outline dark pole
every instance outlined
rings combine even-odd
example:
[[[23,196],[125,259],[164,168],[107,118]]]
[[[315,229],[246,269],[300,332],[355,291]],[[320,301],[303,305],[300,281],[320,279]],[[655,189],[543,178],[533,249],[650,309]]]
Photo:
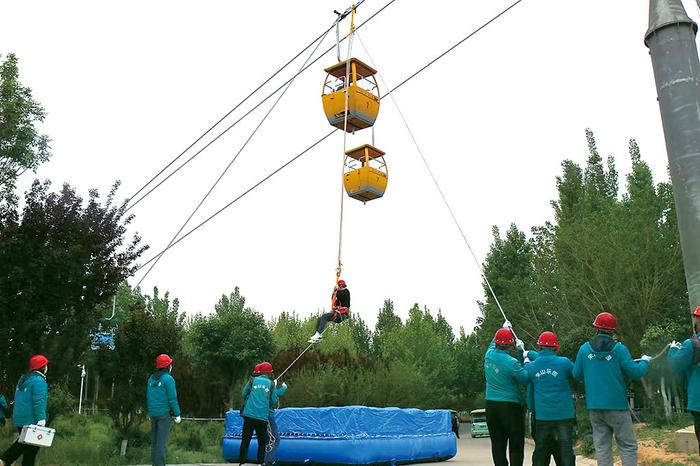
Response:
[[[688,16],[680,0],[650,0],[649,28],[645,36],[645,43],[650,51],[664,131],[673,188],[691,310],[700,305],[700,66],[695,38],[698,27]]]

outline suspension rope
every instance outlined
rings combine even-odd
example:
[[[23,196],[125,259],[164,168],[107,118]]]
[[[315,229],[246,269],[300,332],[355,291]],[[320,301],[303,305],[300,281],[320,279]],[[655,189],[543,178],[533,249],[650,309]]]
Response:
[[[307,70],[337,46],[333,45],[288,80],[283,83],[273,91],[260,101],[237,120],[227,127],[211,140],[145,193],[138,200],[130,202],[137,195],[200,140],[206,135],[203,135],[173,160],[156,175],[127,201],[128,205],[124,212],[127,212],[137,205],[192,161],[204,151],[261,106],[274,95],[281,90],[295,78]],[[362,23],[355,28],[358,29],[365,25],[397,0],[390,0],[383,6]],[[245,100],[241,102],[209,130],[205,134],[209,132],[243,103]],[[340,15],[336,22],[346,17],[347,12]],[[310,47],[312,43],[295,57],[294,60]],[[262,87],[274,77],[274,74],[264,83],[258,87]],[[334,25],[325,32],[326,35],[336,24],[334,21]],[[358,6],[367,0],[362,0],[356,5]],[[340,42],[345,41],[345,37],[339,40]]]
[[[246,147],[290,88],[294,82],[296,75],[290,81],[284,90],[262,118],[258,124],[237,152],[212,185],[169,242],[166,250],[170,247],[201,207]],[[325,35],[320,39],[311,53],[300,68],[303,69],[311,59],[325,39],[331,29],[327,30]],[[154,268],[163,256],[162,253],[153,263],[136,285],[138,287]],[[339,17],[336,21],[341,21]]]
[[[340,201],[339,239],[338,240],[338,254],[336,272],[336,285],[339,280],[342,272],[342,247],[343,235],[344,203],[345,196],[344,187],[344,169],[347,146],[347,133],[348,125],[349,103],[351,63],[351,57],[354,33],[355,32],[354,21],[356,7],[353,4],[352,8],[350,30],[348,37],[348,46],[344,87],[344,114],[343,137],[343,151],[341,155]],[[334,299],[331,305],[334,306]],[[340,46],[338,42],[338,50]]]
[[[142,265],[136,268],[135,272],[141,269],[153,261],[160,255],[172,247],[176,245],[202,227],[248,194],[256,189],[282,170],[290,165],[333,134],[338,129],[335,129],[325,135],[288,161],[266,176],[246,191],[221,208],[177,240],[168,248],[161,251]],[[523,0],[519,0],[463,39],[454,45],[414,73],[384,95],[385,97],[390,94],[425,70],[430,66],[453,50],[467,39],[474,35],[496,19],[501,16]],[[369,19],[355,28],[356,34],[358,29],[369,21]],[[392,0],[383,7],[384,9],[396,0]],[[374,16],[381,11],[380,9]]]
[[[135,268],[134,272],[137,272],[145,267],[154,261],[168,250],[178,244],[183,240],[191,235],[244,197],[262,185],[274,176],[306,154],[322,142],[331,136],[338,129],[334,129],[325,135],[276,169],[264,177],[237,197],[205,219],[196,226],[180,237],[169,246],[159,252],[145,263]]]

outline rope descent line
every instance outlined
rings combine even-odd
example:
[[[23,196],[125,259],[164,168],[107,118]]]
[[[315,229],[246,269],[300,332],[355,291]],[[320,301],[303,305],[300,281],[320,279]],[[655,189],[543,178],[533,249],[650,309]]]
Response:
[[[339,235],[338,248],[338,255],[336,273],[336,284],[340,278],[342,271],[342,250],[343,232],[344,210],[344,203],[345,195],[343,182],[344,178],[345,153],[347,149],[347,130],[349,107],[350,76],[352,47],[355,30],[354,25],[354,21],[356,6],[352,5],[350,31],[348,35],[348,48],[346,64],[344,99],[343,151],[341,159],[340,205]],[[338,42],[338,51],[341,45]],[[334,303],[333,301],[330,306],[333,307]]]
[[[419,73],[473,36],[507,12],[518,4],[524,0],[518,0],[488,21],[423,67],[396,86],[389,91],[385,96],[390,95],[393,103],[413,142],[441,198],[469,251],[480,274],[487,286],[492,297],[504,320],[509,322],[505,312],[473,249],[452,208],[448,201],[417,140],[397,102],[393,92],[399,88],[414,76]],[[378,69],[358,32],[357,37],[364,50],[373,66]],[[382,74],[377,73],[385,88],[388,88]],[[516,339],[517,335],[511,327],[510,329]]]
[[[294,82],[296,75],[290,81],[287,86],[268,110],[235,155],[224,169],[204,196],[182,225],[168,243],[168,248],[173,243],[198,211],[246,147],[290,88]],[[332,28],[325,32],[326,33],[318,42],[313,50],[300,69],[303,69],[316,52]],[[137,284],[138,287],[162,258],[162,253],[155,261],[141,278]]]
[[[136,193],[132,197],[127,200],[127,207],[125,213],[132,209],[187,165],[209,147],[232,129],[262,105],[274,95],[281,90],[295,78],[304,72],[316,63],[324,56],[336,47],[336,45],[330,47],[305,67],[282,84],[260,101],[237,120],[227,127],[204,146],[196,152],[134,202],[130,201],[159,176],[176,161],[219,124],[251,96],[249,96],[223,117],[203,135],[194,142],[184,151],[168,164]],[[365,25],[397,0],[390,0],[355,29],[358,29]],[[317,39],[291,60],[290,63],[295,60],[305,51],[315,43]],[[261,88],[271,80],[277,73],[258,87]],[[346,17],[348,9],[346,12],[342,13],[337,21]],[[337,24],[335,23],[323,34],[325,35]],[[361,0],[356,6],[357,7],[367,0]],[[252,96],[258,89],[249,94]],[[344,41],[346,37],[339,40]]]

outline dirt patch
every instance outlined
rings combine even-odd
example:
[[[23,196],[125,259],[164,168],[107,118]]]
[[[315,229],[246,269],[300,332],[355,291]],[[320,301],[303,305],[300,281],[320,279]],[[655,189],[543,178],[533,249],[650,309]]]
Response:
[[[700,458],[696,455],[689,455],[681,453],[673,453],[667,451],[668,445],[663,443],[659,446],[655,440],[645,440],[638,443],[638,448],[639,464],[643,466],[650,466],[654,464],[654,461],[670,465],[688,465],[697,466],[700,462]]]

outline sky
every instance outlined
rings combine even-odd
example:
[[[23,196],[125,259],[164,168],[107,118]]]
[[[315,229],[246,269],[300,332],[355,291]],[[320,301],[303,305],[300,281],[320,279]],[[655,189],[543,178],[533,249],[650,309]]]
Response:
[[[556,197],[555,180],[564,159],[586,163],[585,128],[594,130],[602,155],[614,154],[621,176],[629,172],[628,140],[635,137],[658,182],[666,179],[667,160],[650,59],[642,40],[648,24],[647,0],[526,0],[396,91],[394,96],[480,261],[488,253],[494,224],[503,231],[513,222],[525,232],[553,218],[550,201]],[[69,183],[85,194],[93,187],[105,195],[115,180],[121,180],[120,199],[126,199],[267,77],[332,24],[335,10],[345,10],[350,4],[317,0],[296,2],[74,1],[26,1],[1,3],[0,54],[14,52],[19,56],[21,79],[49,112],[42,129],[52,138],[53,157],[34,174],[25,174],[18,185],[24,191],[35,177]],[[143,290],[169,290],[187,313],[210,313],[219,297],[239,286],[249,305],[271,319],[287,310],[306,316],[328,307],[336,267],[343,139],[340,131],[166,253],[142,284]],[[390,183],[384,198],[365,204],[345,198],[343,276],[352,292],[352,311],[373,326],[384,299],[392,299],[402,318],[415,302],[442,313],[454,328],[472,329],[479,312],[477,301],[484,299],[480,273],[431,180],[390,98],[385,98],[375,126],[375,145],[385,151]],[[512,0],[443,0],[435,1],[397,0],[358,31],[367,53],[356,39],[352,54],[369,63],[368,53],[391,88],[510,4]],[[194,226],[329,131],[320,100],[325,68],[337,62],[333,51],[298,77],[186,229]],[[130,234],[137,232],[151,248],[141,259],[142,264],[163,249],[269,109],[272,98],[134,208]],[[296,72],[307,57],[306,53],[226,121],[230,124]],[[388,0],[366,0],[356,12],[360,24]],[[372,141],[367,129],[348,137],[349,148]],[[689,16],[698,21],[696,2],[684,0]],[[331,32],[320,49],[325,50],[336,41]],[[129,281],[136,285],[143,271]]]

